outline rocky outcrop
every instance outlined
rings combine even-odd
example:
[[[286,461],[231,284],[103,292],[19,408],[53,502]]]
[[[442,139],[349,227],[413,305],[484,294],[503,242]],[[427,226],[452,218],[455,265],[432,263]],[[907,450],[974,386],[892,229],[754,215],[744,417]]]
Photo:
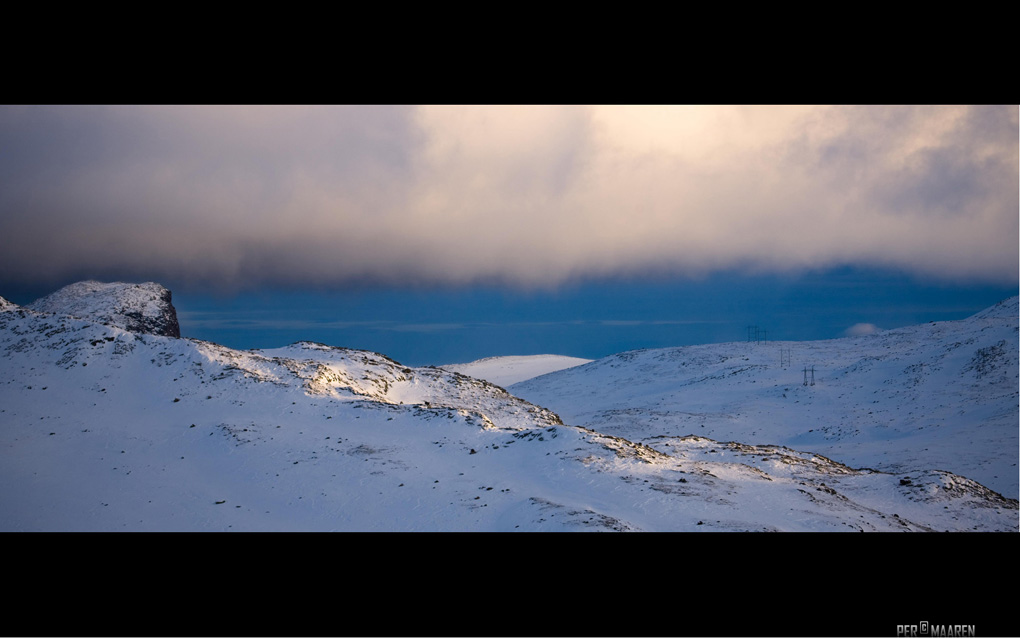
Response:
[[[62,314],[110,325],[133,332],[180,338],[180,330],[170,290],[153,282],[137,284],[114,282],[82,281],[67,286],[26,306],[30,310],[49,313]]]
[[[2,297],[0,297],[0,312],[11,310],[18,308],[18,306]]]

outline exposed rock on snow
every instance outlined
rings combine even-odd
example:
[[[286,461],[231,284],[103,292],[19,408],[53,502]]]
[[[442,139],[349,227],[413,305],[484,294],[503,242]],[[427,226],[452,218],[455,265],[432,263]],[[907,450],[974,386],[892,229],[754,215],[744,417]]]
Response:
[[[127,283],[106,283],[95,281],[82,281],[67,286],[26,306],[35,311],[58,314],[63,314],[118,327],[132,332],[173,337],[180,337],[180,330],[175,309],[171,301],[171,292],[160,284],[154,283],[131,284]]]
[[[13,310],[19,307],[15,304],[9,301],[2,297],[0,297],[0,312],[9,310]]]

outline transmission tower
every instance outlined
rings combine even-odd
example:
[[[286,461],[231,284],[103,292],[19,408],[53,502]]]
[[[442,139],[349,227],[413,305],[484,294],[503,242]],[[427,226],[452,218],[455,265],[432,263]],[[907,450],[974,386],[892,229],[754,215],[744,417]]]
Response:
[[[747,341],[759,344],[767,341],[767,330],[758,326],[754,326],[748,325],[747,328],[748,332]]]
[[[804,371],[804,377],[803,386],[811,385],[811,386],[815,385],[814,368],[813,365],[809,368],[805,366]],[[809,374],[810,376],[810,383],[809,380]]]

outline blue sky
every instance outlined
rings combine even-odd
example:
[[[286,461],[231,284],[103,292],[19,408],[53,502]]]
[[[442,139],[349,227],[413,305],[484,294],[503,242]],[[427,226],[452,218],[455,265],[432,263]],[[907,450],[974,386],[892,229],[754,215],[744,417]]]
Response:
[[[0,106],[0,295],[21,304],[78,279],[157,281],[173,289],[184,334],[239,347],[272,347],[303,339],[376,350],[408,364],[448,363],[501,354],[559,353],[591,358],[633,348],[744,339],[747,324],[761,325],[776,339],[816,339],[925,321],[961,318],[1017,292],[1020,195],[1017,106],[106,106]]]

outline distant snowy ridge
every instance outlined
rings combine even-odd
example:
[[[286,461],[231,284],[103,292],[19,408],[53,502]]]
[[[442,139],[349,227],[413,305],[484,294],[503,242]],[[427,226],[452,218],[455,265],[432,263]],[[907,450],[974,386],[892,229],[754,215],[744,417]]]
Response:
[[[4,311],[11,310],[18,308],[17,304],[11,302],[0,296],[0,312]]]
[[[560,355],[543,354],[543,355],[489,357],[467,363],[442,365],[441,368],[485,380],[500,386],[506,386],[556,371],[588,363],[592,360]]]
[[[1020,296],[1015,296],[1004,300],[992,306],[973,315],[970,319],[973,320],[996,319],[1016,319],[1020,314]]]
[[[26,306],[35,311],[68,315],[114,326],[133,332],[174,337],[180,337],[180,330],[170,291],[161,285],[152,282],[139,284],[121,283],[105,283],[91,280],[71,284]]]

